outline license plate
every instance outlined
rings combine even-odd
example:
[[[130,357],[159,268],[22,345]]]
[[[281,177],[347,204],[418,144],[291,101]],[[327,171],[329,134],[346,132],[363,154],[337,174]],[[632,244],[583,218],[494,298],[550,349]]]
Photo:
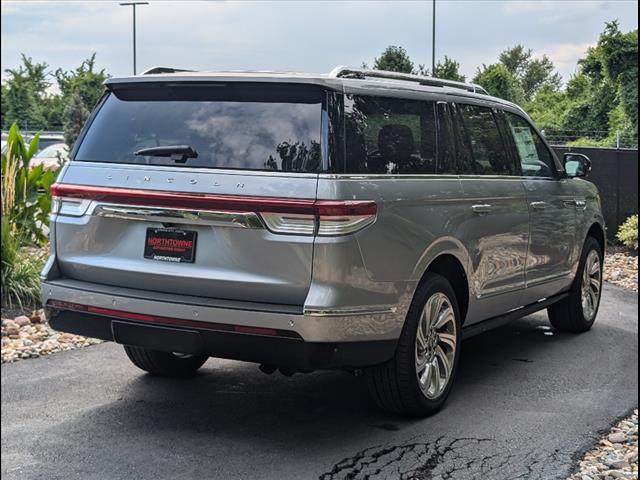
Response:
[[[197,232],[176,229],[158,228],[147,228],[144,253],[144,258],[161,261],[180,263],[193,263],[195,259],[195,251]]]

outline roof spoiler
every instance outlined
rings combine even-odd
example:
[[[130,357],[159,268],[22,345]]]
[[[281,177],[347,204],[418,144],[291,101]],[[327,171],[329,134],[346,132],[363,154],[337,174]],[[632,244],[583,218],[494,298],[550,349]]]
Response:
[[[171,67],[155,66],[157,67],[152,67],[148,69],[141,73],[141,75],[162,74],[167,73],[190,72],[195,72],[195,70],[184,69],[180,69]]]
[[[460,89],[470,92],[489,95],[487,91],[479,85],[471,83],[466,83],[432,77],[397,72],[349,67],[345,66],[338,66],[331,71],[327,76],[331,78],[352,78],[359,79],[376,78],[417,83],[421,85],[429,86],[448,87]]]

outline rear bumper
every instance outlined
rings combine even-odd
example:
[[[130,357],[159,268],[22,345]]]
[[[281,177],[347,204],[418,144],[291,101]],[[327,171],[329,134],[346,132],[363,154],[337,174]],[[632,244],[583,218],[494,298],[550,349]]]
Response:
[[[206,299],[149,292],[62,279],[43,282],[43,302],[46,306],[50,324],[54,329],[141,347],[269,364],[300,370],[359,367],[385,362],[393,356],[398,335],[397,313],[392,311],[375,313],[359,311],[346,315],[338,315],[334,312],[310,312],[306,314],[300,309],[289,306],[263,306],[261,310],[244,308],[229,302],[216,304]]]
[[[393,356],[396,342],[392,340],[355,342],[306,342],[300,338],[269,336],[206,330],[197,328],[173,327],[146,324],[142,322],[126,321],[104,316],[68,310],[56,310],[48,309],[49,323],[54,329],[129,345],[139,346],[162,351],[170,351],[267,364],[296,371],[310,371],[318,369],[355,368],[373,365],[387,360]]]

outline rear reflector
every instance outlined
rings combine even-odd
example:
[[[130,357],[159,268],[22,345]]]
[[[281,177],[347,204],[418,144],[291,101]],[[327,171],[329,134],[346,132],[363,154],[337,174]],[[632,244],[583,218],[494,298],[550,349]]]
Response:
[[[321,200],[223,195],[103,187],[63,184],[53,184],[52,189],[54,212],[64,215],[83,216],[90,202],[95,201],[103,203],[209,211],[253,212],[260,213],[268,229],[274,233],[300,235],[325,235],[329,236],[349,234],[361,229],[375,221],[377,210],[376,201],[342,200]]]
[[[285,330],[279,330],[268,328],[226,324],[208,322],[136,313],[91,306],[51,299],[47,301],[47,306],[54,309],[78,311],[119,319],[128,320],[152,324],[196,328],[198,329],[257,335],[274,337],[301,338],[296,332]]]

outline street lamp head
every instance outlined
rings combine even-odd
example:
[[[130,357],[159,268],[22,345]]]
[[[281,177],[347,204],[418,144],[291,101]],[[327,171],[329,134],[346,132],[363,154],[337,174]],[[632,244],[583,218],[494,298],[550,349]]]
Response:
[[[147,5],[150,3],[148,2],[144,2],[140,1],[140,2],[135,1],[133,2],[127,2],[119,3],[120,6],[124,6],[141,5]]]

